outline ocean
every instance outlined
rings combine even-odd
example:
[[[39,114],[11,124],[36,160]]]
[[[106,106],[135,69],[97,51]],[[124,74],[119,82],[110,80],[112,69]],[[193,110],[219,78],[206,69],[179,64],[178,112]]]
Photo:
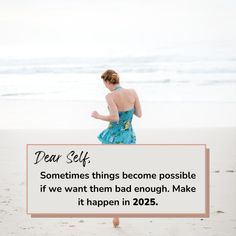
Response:
[[[180,51],[166,50],[165,53],[159,53],[158,55],[144,56],[130,56],[111,58],[98,57],[94,58],[67,57],[47,58],[13,59],[0,59],[0,99],[29,99],[54,100],[104,101],[104,96],[108,92],[104,86],[100,77],[102,73],[107,69],[114,69],[119,73],[122,86],[126,88],[134,88],[138,93],[142,101],[175,102],[236,102],[236,57],[230,53],[219,53],[209,54],[195,51],[194,53],[189,52],[181,53]]]

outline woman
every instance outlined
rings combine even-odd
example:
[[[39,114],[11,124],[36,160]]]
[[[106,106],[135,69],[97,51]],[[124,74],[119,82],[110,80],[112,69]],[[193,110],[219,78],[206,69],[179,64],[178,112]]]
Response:
[[[98,137],[102,144],[136,144],[136,136],[132,126],[132,122],[133,114],[138,117],[142,117],[142,112],[140,102],[137,94],[134,89],[126,89],[120,86],[119,75],[113,70],[106,70],[101,76],[102,79],[105,86],[111,92],[106,95],[106,99],[108,106],[109,111],[109,115],[102,115],[95,111],[92,112],[92,117],[105,121],[109,122],[108,128],[101,132]],[[119,218],[113,218],[113,223],[115,227],[119,225]]]

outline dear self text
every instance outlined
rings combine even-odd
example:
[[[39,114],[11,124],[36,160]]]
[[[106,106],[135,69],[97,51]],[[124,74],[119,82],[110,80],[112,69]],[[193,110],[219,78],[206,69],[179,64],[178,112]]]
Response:
[[[89,163],[91,158],[88,156],[88,152],[86,151],[81,151],[77,152],[73,150],[71,150],[66,156],[65,154],[66,162],[67,164],[76,163],[81,163],[83,166],[84,167]],[[44,151],[41,151],[43,150],[35,152],[35,154],[36,158],[34,164],[39,164],[40,162],[51,163],[58,163],[59,161],[59,160],[63,159],[63,155],[61,154],[48,154]]]

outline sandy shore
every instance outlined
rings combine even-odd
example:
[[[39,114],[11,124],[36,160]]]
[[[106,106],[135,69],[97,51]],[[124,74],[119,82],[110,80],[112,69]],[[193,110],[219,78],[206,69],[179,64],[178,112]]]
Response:
[[[196,236],[201,235],[232,236],[236,234],[236,207],[235,203],[236,195],[236,151],[235,147],[236,143],[236,128],[199,128],[191,129],[176,128],[164,129],[137,129],[138,143],[206,143],[211,152],[211,189],[210,218],[202,219],[138,219],[134,218],[130,219],[121,219],[121,227],[117,229],[112,228],[111,219],[96,218],[92,219],[32,219],[26,214],[25,195],[25,143],[79,143],[83,140],[85,142],[96,143],[96,135],[99,130],[12,130],[0,130],[0,143],[1,189],[0,200],[1,204],[0,217],[0,235],[71,235],[158,235],[189,235]]]
[[[1,116],[0,129],[72,129],[70,130],[83,128],[86,129],[102,129],[108,125],[104,122],[95,120],[89,116],[94,109],[103,114],[108,114],[107,106],[105,102],[92,102],[49,100],[1,100],[0,102],[1,111],[0,109]],[[183,127],[183,128],[202,127],[236,127],[236,103],[210,103],[198,102],[194,103],[168,102],[164,103],[160,102],[142,102],[143,115],[142,119],[134,117],[134,128],[151,128],[149,129],[158,128]]]
[[[211,153],[211,190],[210,218],[202,219],[121,219],[121,227],[117,229],[112,228],[111,219],[96,218],[92,219],[31,219],[26,213],[25,159],[26,155],[25,143],[99,143],[96,136],[103,128],[107,127],[106,123],[90,118],[91,111],[96,110],[107,113],[106,104],[102,103],[69,101],[29,101],[0,100],[1,113],[0,134],[0,182],[1,186],[0,195],[1,206],[0,211],[0,235],[20,235],[24,236],[39,235],[81,235],[85,236],[96,235],[163,235],[183,235],[232,236],[236,235],[236,207],[235,203],[236,195],[236,113],[235,104],[228,103],[212,104],[198,103],[194,104],[186,103],[143,103],[143,111],[144,115],[142,119],[134,118],[134,126],[137,137],[137,143],[206,143]]]

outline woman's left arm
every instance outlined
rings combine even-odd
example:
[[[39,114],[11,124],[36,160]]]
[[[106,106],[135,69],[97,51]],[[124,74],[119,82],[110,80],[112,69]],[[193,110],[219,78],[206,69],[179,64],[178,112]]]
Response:
[[[106,100],[108,104],[110,114],[106,116],[107,115],[102,115],[95,111],[92,113],[92,117],[105,121],[112,122],[118,122],[119,120],[119,116],[117,107],[113,100],[112,96],[111,94],[107,94],[106,96]]]

